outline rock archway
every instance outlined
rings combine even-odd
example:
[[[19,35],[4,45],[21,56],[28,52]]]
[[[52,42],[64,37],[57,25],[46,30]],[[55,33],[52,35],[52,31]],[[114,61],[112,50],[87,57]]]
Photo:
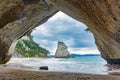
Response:
[[[120,46],[120,0],[0,0],[0,63],[4,63],[8,61],[10,61],[9,60],[14,48],[16,40],[24,35],[28,32],[30,31],[38,25],[39,25],[45,22],[46,21],[59,10],[60,10],[77,20],[82,22],[86,24],[92,32],[94,35],[95,41],[99,50],[100,50],[102,57],[107,60],[108,63],[115,64],[120,64],[120,50],[119,52]]]

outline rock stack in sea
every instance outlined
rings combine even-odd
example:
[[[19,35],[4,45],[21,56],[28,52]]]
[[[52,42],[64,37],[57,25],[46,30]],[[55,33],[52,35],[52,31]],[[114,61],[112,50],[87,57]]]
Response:
[[[70,57],[70,53],[67,49],[67,46],[63,43],[65,42],[62,42],[58,41],[57,47],[54,57],[57,58],[66,58]]]

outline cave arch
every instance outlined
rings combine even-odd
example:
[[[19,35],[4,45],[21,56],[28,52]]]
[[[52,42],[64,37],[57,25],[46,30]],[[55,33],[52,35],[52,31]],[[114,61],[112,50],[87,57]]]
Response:
[[[8,0],[3,0],[2,2],[1,0],[0,12],[1,10],[0,17],[0,63],[4,63],[8,61],[9,61],[10,58],[13,51],[14,46],[17,39],[21,37],[30,31],[38,25],[39,25],[45,22],[46,21],[59,10],[65,13],[79,21],[80,21],[86,24],[90,29],[94,35],[95,40],[98,48],[100,51],[102,56],[108,63],[115,64],[120,64],[120,50],[119,52],[120,46],[120,21],[120,10],[119,6],[120,4],[120,0],[115,0],[117,1],[111,0],[97,0],[99,1],[91,0],[33,0],[35,1],[27,0],[28,1],[29,2],[25,2],[26,0],[20,0],[16,1],[17,0],[12,0],[12,2]]]

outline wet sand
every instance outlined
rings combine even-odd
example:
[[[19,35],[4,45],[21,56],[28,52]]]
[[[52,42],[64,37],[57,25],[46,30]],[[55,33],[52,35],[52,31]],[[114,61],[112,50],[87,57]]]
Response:
[[[120,75],[102,75],[90,74],[76,73],[71,73],[59,72],[55,72],[41,71],[29,71],[27,70],[13,69],[1,67],[0,70],[0,80],[120,80]]]

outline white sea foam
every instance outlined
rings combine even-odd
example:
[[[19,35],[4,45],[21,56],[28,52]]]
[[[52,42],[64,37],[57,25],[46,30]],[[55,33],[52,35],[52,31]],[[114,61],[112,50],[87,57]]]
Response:
[[[106,65],[105,67],[106,61],[104,60],[99,56],[81,56],[83,57],[69,58],[12,58],[6,65],[9,67],[13,67],[13,68],[17,67],[18,68],[27,69],[31,70],[40,71],[39,68],[41,66],[48,66],[49,70],[47,71],[52,71],[67,72],[83,73],[101,74],[107,74],[109,73],[108,68]]]

